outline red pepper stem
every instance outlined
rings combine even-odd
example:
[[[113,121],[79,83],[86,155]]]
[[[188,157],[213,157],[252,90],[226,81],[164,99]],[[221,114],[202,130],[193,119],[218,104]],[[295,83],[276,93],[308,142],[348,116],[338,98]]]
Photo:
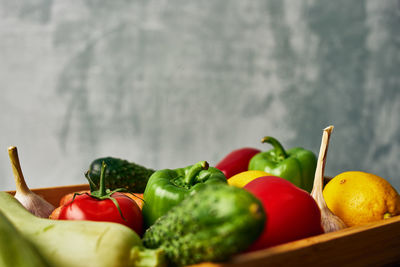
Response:
[[[105,184],[105,173],[106,165],[104,161],[102,163],[100,176],[99,187],[99,197],[103,197],[103,196],[107,195]]]
[[[262,138],[261,142],[264,143],[268,143],[272,145],[276,152],[276,155],[279,157],[287,158],[288,156],[288,155],[283,147],[279,141],[272,137],[268,136]]]
[[[187,185],[192,185],[196,176],[200,171],[208,169],[209,165],[207,161],[200,161],[192,166],[186,174],[184,178],[184,183]]]

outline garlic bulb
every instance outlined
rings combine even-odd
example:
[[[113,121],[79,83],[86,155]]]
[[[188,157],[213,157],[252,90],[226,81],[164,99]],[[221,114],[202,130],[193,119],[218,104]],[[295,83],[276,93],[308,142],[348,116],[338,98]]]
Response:
[[[322,139],[317,165],[312,192],[311,193],[312,196],[316,201],[321,211],[321,218],[322,226],[325,232],[331,232],[339,230],[347,227],[343,221],[338,217],[331,212],[327,206],[322,193],[324,174],[326,159],[330,136],[333,130],[334,126],[329,126],[323,130],[323,134]]]
[[[16,193],[14,197],[29,211],[36,216],[44,218],[48,218],[52,212],[56,208],[51,204],[49,203],[41,197],[30,190],[25,182],[23,174],[21,169],[18,155],[17,148],[11,145],[8,150],[13,172],[16,185]]]

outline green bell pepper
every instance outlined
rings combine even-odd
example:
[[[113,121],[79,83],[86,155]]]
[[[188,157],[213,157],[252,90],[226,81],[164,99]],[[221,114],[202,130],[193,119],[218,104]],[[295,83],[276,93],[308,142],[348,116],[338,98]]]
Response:
[[[157,171],[151,175],[148,182],[143,195],[144,201],[142,212],[145,228],[151,226],[157,219],[163,215],[173,207],[180,203],[186,197],[195,193],[203,188],[206,184],[223,183],[227,183],[227,180],[224,174],[219,170],[213,167],[210,167],[206,161],[202,161],[184,168],[173,169],[175,170],[167,169]]]
[[[283,178],[291,182],[295,185],[311,193],[317,162],[317,157],[313,152],[299,147],[293,148],[286,151],[280,143],[275,138],[267,136],[262,139],[261,143],[268,143],[272,145],[273,149],[263,152],[261,152],[252,157],[249,163],[249,170],[260,170]]]

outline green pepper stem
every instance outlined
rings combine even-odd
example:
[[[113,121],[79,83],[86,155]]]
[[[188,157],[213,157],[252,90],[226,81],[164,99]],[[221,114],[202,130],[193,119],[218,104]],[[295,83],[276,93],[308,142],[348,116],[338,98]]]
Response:
[[[186,174],[184,178],[184,183],[188,185],[192,185],[196,176],[200,171],[208,169],[209,165],[207,161],[200,161],[192,166]]]
[[[285,150],[279,141],[272,137],[268,136],[267,136],[263,138],[262,138],[261,142],[264,143],[268,143],[272,145],[275,150],[278,157],[280,157],[287,158],[288,156]]]

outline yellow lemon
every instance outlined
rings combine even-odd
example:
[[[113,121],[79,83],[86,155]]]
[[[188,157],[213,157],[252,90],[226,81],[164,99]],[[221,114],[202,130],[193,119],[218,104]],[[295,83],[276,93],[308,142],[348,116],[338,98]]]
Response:
[[[237,174],[233,176],[227,180],[229,185],[231,185],[242,188],[243,187],[248,183],[257,178],[265,176],[271,176],[272,174],[267,173],[267,172],[255,170],[251,170],[249,171],[245,171]]]
[[[323,191],[324,198],[329,209],[336,215],[342,219],[347,226],[352,226],[380,220],[400,214],[400,197],[397,191],[391,185],[388,181],[376,175],[358,171],[349,171],[338,175],[328,182]]]

